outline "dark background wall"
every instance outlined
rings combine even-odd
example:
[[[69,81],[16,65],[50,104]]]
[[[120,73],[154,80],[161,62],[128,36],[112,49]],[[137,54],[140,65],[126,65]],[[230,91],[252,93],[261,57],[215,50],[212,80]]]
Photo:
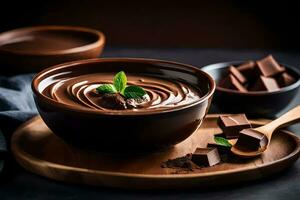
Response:
[[[24,26],[52,24],[63,25],[76,25],[92,27],[103,31],[107,36],[107,41],[109,46],[129,46],[152,47],[181,47],[236,48],[253,48],[294,50],[298,50],[300,42],[299,36],[298,21],[300,15],[297,4],[287,1],[273,1],[271,4],[265,1],[253,0],[248,2],[239,0],[217,1],[202,0],[196,1],[162,1],[125,0],[121,1],[85,0],[37,1],[29,0],[23,1],[9,0],[11,1],[1,2],[0,23],[0,31],[3,31]]]

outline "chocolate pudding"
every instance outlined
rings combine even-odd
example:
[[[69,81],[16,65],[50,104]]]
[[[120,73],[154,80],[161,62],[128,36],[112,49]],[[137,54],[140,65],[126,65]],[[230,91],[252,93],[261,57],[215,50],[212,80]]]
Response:
[[[68,143],[81,148],[98,151],[123,153],[139,153],[166,149],[184,140],[197,130],[201,124],[209,108],[215,87],[215,83],[209,75],[197,68],[184,64],[167,61],[148,59],[126,58],[107,58],[76,61],[59,65],[46,69],[35,76],[32,83],[32,87],[37,108],[41,116],[49,128],[58,136]]]
[[[60,103],[75,106],[78,108],[87,109],[117,111],[123,110],[115,107],[104,106],[102,101],[103,95],[99,94],[95,89],[102,84],[112,84],[114,73],[102,73],[82,74],[80,75],[69,72],[65,73],[53,75],[42,81],[39,87],[40,92],[46,96]],[[136,112],[148,110],[163,110],[171,108],[178,107],[193,103],[199,100],[202,96],[200,90],[180,80],[175,80],[142,75],[132,74],[127,75],[128,82],[127,83],[128,86],[132,85],[141,87],[145,90],[147,94],[142,101],[138,101],[134,102],[134,106],[127,106],[125,111],[134,111]],[[126,103],[130,104],[130,100]]]

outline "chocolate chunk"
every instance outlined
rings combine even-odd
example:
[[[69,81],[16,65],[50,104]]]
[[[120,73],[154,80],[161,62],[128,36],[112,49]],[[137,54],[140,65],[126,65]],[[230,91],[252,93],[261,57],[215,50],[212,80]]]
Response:
[[[247,128],[251,128],[251,125],[248,120],[245,114],[235,114],[233,115],[221,116],[219,117],[217,122],[219,126],[222,130],[226,137],[227,138],[229,139],[238,138],[239,134],[240,131]]]
[[[235,67],[231,66],[229,68],[230,75],[231,73],[241,84],[245,84],[247,81],[247,80],[244,75],[239,72]]]
[[[221,87],[230,89],[237,90],[241,92],[247,92],[247,90],[233,75],[229,74],[226,78],[221,81],[219,85]]]
[[[247,70],[253,70],[255,68],[256,64],[254,61],[248,61],[244,63],[239,65],[236,67],[238,71],[239,70],[241,72],[243,72]]]
[[[261,147],[267,144],[267,139],[265,135],[259,132],[252,129],[245,129],[241,131],[240,130],[240,134],[236,144],[238,148],[245,150],[257,150]]]
[[[216,143],[208,143],[207,146],[207,148],[217,148],[218,152],[220,153],[218,154],[227,154],[231,152],[231,147],[224,146]]]
[[[262,76],[261,75],[252,88],[250,89],[253,91],[275,91],[280,89],[275,79]]]
[[[286,72],[280,74],[276,77],[277,83],[278,83],[280,87],[284,87],[292,84],[296,81],[295,78]]]
[[[100,105],[105,108],[112,109],[120,110],[122,109],[126,109],[126,102],[124,98],[121,94],[115,93],[112,94],[108,93],[107,94],[103,94],[99,99],[99,105]]]
[[[192,155],[192,160],[196,165],[201,166],[212,166],[217,164],[221,162],[220,157],[217,148],[197,148],[193,154]]]
[[[213,136],[217,137],[221,137],[225,138],[226,136],[223,131],[222,133],[218,133]]]
[[[286,69],[282,67],[281,67],[273,57],[274,56],[270,55],[256,62],[259,70],[262,75],[266,77],[270,77],[280,73],[284,71]]]
[[[237,70],[249,79],[253,78],[255,76],[255,72],[256,64],[254,61],[250,61],[246,62],[236,67]]]

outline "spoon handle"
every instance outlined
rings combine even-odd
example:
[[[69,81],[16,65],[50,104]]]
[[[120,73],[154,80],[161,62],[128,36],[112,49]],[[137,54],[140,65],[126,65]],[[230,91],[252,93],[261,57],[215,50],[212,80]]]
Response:
[[[265,125],[255,129],[269,136],[271,136],[274,131],[279,128],[285,127],[292,124],[297,122],[298,120],[300,123],[300,105],[298,105],[298,106],[292,109],[275,120]]]

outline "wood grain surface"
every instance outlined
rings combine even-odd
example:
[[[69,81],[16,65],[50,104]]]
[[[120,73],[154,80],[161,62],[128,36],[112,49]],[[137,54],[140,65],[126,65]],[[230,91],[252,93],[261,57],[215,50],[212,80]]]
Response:
[[[161,163],[169,159],[175,158],[193,152],[196,147],[205,147],[207,143],[213,139],[213,135],[221,132],[216,123],[217,115],[208,115],[199,129],[190,137],[173,148],[160,152],[146,154],[126,155],[122,155],[104,154],[79,150],[67,144],[50,131],[39,116],[35,117],[24,124],[14,133],[11,144],[12,151],[18,163],[26,169],[36,174],[53,179],[65,182],[77,183],[93,185],[124,188],[147,189],[160,188],[173,188],[207,187],[225,185],[258,179],[278,172],[286,168],[295,162],[298,158],[300,154],[300,138],[287,131],[279,131],[273,135],[269,149],[259,157],[252,159],[232,159],[228,161],[212,167],[197,169],[192,172],[180,171],[177,169],[161,168]],[[261,125],[266,123],[266,120],[250,121],[254,125]]]

